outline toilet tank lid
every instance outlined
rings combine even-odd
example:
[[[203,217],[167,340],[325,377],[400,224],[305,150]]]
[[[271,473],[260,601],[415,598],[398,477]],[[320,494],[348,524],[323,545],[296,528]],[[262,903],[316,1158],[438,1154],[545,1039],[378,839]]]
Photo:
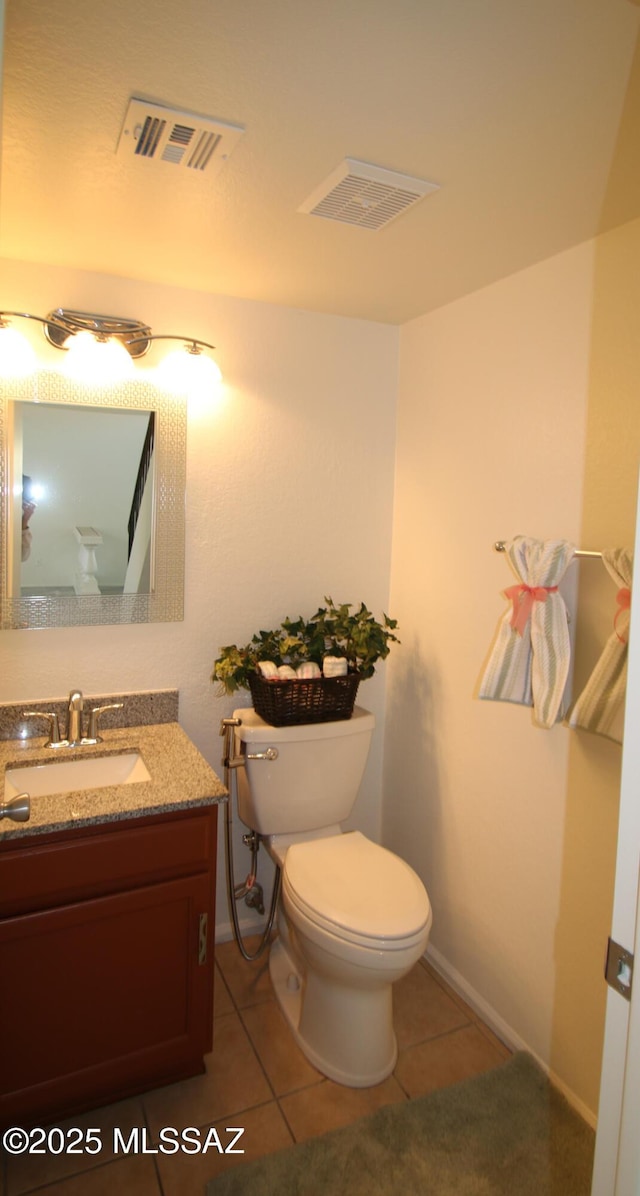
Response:
[[[330,922],[348,931],[366,936],[370,939],[402,939],[421,930],[430,919],[430,905],[427,893],[419,877],[404,860],[373,842],[357,831],[295,844],[290,847],[285,858],[286,883],[296,897],[311,910],[315,910]]]
[[[375,716],[363,708],[356,706],[350,719],[319,723],[302,724],[275,727],[265,722],[252,707],[236,709],[232,717],[241,719],[241,725],[236,728],[236,735],[244,742],[262,743],[295,742],[313,741],[344,737],[356,734],[371,732],[375,725]]]

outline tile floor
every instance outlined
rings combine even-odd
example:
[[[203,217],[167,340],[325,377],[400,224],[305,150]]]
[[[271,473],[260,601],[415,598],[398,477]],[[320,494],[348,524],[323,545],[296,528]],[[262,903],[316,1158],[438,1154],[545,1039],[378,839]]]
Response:
[[[394,1017],[400,1055],[393,1075],[373,1089],[348,1089],[324,1078],[303,1056],[292,1039],[272,995],[266,959],[247,965],[232,942],[216,946],[216,975],[214,1043],[205,1074],[60,1123],[62,1127],[100,1127],[103,1148],[99,1156],[83,1155],[20,1156],[3,1159],[0,1183],[0,1196],[19,1196],[34,1192],[55,1196],[203,1196],[206,1181],[224,1169],[348,1123],[388,1103],[403,1101],[494,1067],[507,1058],[510,1052],[422,960],[394,990]],[[118,1158],[109,1152],[115,1126],[127,1137],[129,1128],[146,1127],[149,1146],[160,1128],[215,1127],[222,1147],[231,1143],[230,1127],[245,1129],[237,1145],[245,1154],[219,1154],[214,1145],[204,1154],[136,1154]]]

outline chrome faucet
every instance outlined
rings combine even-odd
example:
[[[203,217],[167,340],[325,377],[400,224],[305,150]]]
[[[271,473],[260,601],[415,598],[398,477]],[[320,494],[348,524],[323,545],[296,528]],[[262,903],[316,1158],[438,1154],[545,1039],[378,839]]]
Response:
[[[94,708],[90,711],[87,735],[82,739],[82,743],[86,745],[94,745],[102,742],[102,738],[98,733],[98,720],[100,715],[106,711],[113,710],[122,709],[125,703],[117,702]]]
[[[71,747],[80,745],[83,741],[82,728],[82,716],[84,708],[83,694],[79,691],[71,691],[69,698],[67,712],[67,730],[65,738],[68,745]]]
[[[99,707],[92,708],[89,715],[87,734],[83,736],[82,725],[82,717],[84,709],[83,694],[79,691],[72,691],[69,696],[67,729],[66,740],[69,746],[94,745],[102,742],[102,738],[98,733],[98,718],[104,711],[122,709],[123,702],[112,703]]]
[[[56,748],[68,746],[67,740],[61,738],[59,727],[59,720],[57,712],[24,711],[22,717],[30,719],[48,720],[50,730],[48,739],[44,746]]]
[[[98,733],[98,719],[101,714],[109,710],[122,709],[124,703],[120,702],[92,708],[89,713],[87,732],[86,737],[83,733],[84,698],[81,691],[72,690],[69,696],[67,707],[67,728],[64,737],[60,736],[58,713],[52,712],[24,711],[23,717],[49,720],[50,734],[44,747],[63,748],[99,744],[103,739]]]

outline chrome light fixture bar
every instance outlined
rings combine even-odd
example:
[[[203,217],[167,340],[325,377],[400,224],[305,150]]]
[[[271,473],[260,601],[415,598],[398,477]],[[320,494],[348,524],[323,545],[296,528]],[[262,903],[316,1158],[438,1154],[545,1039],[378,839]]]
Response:
[[[215,360],[208,354],[203,354],[202,349],[215,350],[215,346],[198,338],[173,334],[151,334],[147,338],[147,342],[159,340],[182,341],[182,347],[173,351],[162,363],[158,372],[163,384],[172,390],[186,389],[188,393],[199,394],[216,391],[222,379],[222,374]],[[136,337],[127,344],[127,348],[136,344]]]
[[[151,328],[139,320],[74,311],[69,309],[58,308],[48,314],[44,322],[44,333],[46,338],[54,347],[62,349],[68,348],[66,342],[70,336],[83,331],[92,333],[99,342],[114,338],[120,341],[127,349],[133,358],[141,357],[148,351],[151,334]]]
[[[147,353],[153,340],[170,340],[182,342],[182,347],[177,353],[179,362],[166,360],[173,367],[166,372],[167,380],[173,375],[171,389],[188,390],[197,383],[200,389],[214,387],[222,379],[218,364],[202,349],[211,351],[216,348],[211,343],[192,336],[182,336],[175,334],[154,334],[149,325],[139,320],[72,310],[59,307],[43,317],[27,312],[0,311],[0,342],[7,337],[7,351],[10,337],[22,341],[25,349],[35,356],[25,339],[11,329],[11,319],[15,317],[39,322],[43,327],[45,339],[55,348],[71,352],[69,359],[80,354],[81,343],[87,340],[91,349],[92,339],[96,342],[94,349],[104,345],[105,350],[126,349],[122,360],[139,359]],[[28,372],[28,366],[21,366],[22,372]],[[0,375],[4,363],[0,360]],[[164,361],[159,369],[164,372]],[[4,356],[0,345],[0,358]],[[169,357],[176,358],[176,352]]]
[[[32,319],[45,325],[46,321],[45,318],[25,312],[9,311],[0,311],[0,327],[7,327],[10,323],[10,317],[17,317],[27,319]]]
[[[198,355],[201,351],[200,346],[214,351],[216,347],[208,342],[189,336],[182,336],[175,334],[153,334],[150,329],[147,329],[148,336],[134,337],[130,340],[124,342],[128,348],[135,345],[138,339],[146,341],[147,349],[150,341],[163,340],[173,340],[182,341],[185,350],[191,354]],[[143,351],[147,351],[146,347]]]
[[[0,311],[0,329],[9,326],[12,317],[33,320],[42,324],[45,337],[53,347],[64,350],[68,349],[68,338],[80,332],[90,332],[99,341],[115,338],[121,341],[133,358],[141,357],[148,352],[151,341],[162,340],[181,341],[188,352],[197,355],[202,347],[215,351],[215,345],[190,335],[168,334],[153,334],[151,327],[140,320],[75,311],[70,309],[59,308],[52,311],[45,317],[22,311]]]

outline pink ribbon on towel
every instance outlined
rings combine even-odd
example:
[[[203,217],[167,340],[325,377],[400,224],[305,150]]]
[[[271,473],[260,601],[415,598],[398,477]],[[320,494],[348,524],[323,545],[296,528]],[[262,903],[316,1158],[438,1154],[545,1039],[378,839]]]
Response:
[[[510,624],[521,637],[532,612],[534,602],[539,601],[546,602],[549,593],[557,592],[559,586],[530,586],[523,583],[509,587],[504,592],[506,597],[512,601],[513,609]]]
[[[617,636],[621,643],[626,643],[627,639],[624,635],[620,635],[617,630],[617,623],[620,616],[624,610],[629,610],[631,601],[631,592],[629,588],[625,587],[621,587],[616,596],[616,601],[619,607],[614,619],[614,627]]]

